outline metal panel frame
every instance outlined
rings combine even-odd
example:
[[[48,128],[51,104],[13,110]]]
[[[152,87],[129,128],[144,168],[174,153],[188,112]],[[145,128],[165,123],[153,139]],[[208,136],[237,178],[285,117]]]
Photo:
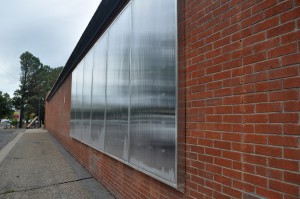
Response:
[[[121,158],[111,154],[104,150],[107,148],[104,146],[103,150],[98,147],[94,146],[90,143],[87,143],[82,140],[82,136],[78,137],[76,133],[70,133],[71,137],[90,146],[95,149],[129,166],[166,184],[177,189],[182,192],[184,192],[185,184],[185,117],[185,73],[184,60],[185,62],[184,53],[184,10],[184,1],[178,0],[173,0],[176,5],[175,16],[177,22],[175,27],[178,30],[174,32],[176,40],[176,51],[175,55],[176,63],[175,75],[176,89],[175,94],[176,98],[175,117],[175,149],[175,182],[168,181],[160,176],[147,171],[134,165],[127,161]],[[131,83],[129,83],[129,91],[128,124],[130,124],[131,94]],[[80,75],[81,66],[85,61],[85,57],[78,65],[80,66],[72,72],[76,75]],[[111,25],[111,27],[114,23],[127,7],[131,5],[135,0],[131,0],[121,13],[116,18]],[[76,82],[76,101],[77,103],[78,97],[78,82]],[[74,125],[75,125],[71,130],[77,127],[79,121],[76,120],[80,118],[76,118]],[[79,107],[76,106],[80,104],[75,103],[76,108],[75,111],[75,117]],[[107,100],[107,95],[106,91],[107,87],[107,81],[106,82],[105,96],[106,102]],[[130,139],[130,125],[128,125],[128,135]],[[130,48],[130,69],[131,67],[131,46]],[[73,82],[78,77],[72,78],[72,85],[75,85]],[[108,34],[110,27],[103,33]],[[106,124],[106,109],[105,112],[105,117],[104,124]],[[130,156],[130,147],[128,147],[128,152]],[[89,50],[94,51],[95,46]],[[106,61],[106,73],[108,66]],[[79,110],[82,112],[82,105]],[[107,107],[107,101],[105,106]],[[99,40],[101,40],[102,35]],[[130,78],[129,82],[132,80]],[[79,126],[81,129],[83,127]],[[132,13],[131,16],[132,19]],[[131,24],[132,27],[132,21]],[[92,87],[93,90],[93,84]]]

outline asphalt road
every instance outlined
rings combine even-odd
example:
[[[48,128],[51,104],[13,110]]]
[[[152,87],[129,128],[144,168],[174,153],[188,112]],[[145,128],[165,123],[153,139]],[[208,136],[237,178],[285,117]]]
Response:
[[[16,137],[17,133],[17,131],[18,131],[20,130],[12,129],[0,129],[0,150],[8,143]]]

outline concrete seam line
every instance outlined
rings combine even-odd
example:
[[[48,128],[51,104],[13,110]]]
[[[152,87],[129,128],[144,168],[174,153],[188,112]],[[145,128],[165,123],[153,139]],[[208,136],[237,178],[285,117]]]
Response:
[[[14,190],[13,193],[18,193],[23,192],[36,190],[45,188],[53,186],[61,185],[71,183],[78,182],[86,180],[93,179],[93,177],[89,177],[87,178],[83,178],[75,180],[68,181],[56,183],[55,184],[51,184],[44,186],[39,187],[35,187],[27,189],[19,190]],[[5,192],[1,192],[0,194],[2,195],[4,194],[8,194]]]
[[[0,165],[2,162],[11,150],[19,140],[22,137],[23,133],[18,133],[18,135],[11,141],[4,146],[2,150],[0,150]]]

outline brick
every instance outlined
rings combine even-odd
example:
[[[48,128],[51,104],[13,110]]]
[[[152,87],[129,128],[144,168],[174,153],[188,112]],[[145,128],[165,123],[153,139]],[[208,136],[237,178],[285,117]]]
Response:
[[[214,42],[213,45],[214,49],[224,46],[230,44],[231,40],[231,39],[230,35],[229,37],[221,38],[221,39]]]
[[[267,91],[272,90],[278,90],[282,88],[282,81],[280,80],[275,80],[277,81],[272,81],[257,83],[255,86],[257,92]]]
[[[254,133],[254,124],[232,124],[232,131],[235,132],[250,133]]]
[[[219,191],[219,193],[222,189],[220,184],[214,181],[207,180],[206,183],[206,185],[207,187],[216,191]]]
[[[250,153],[254,153],[254,145],[250,144],[236,143],[232,143],[232,150],[241,152]]]
[[[258,3],[252,7],[252,12],[255,13],[262,11],[276,4],[278,2],[275,0],[265,0],[267,1],[263,1],[259,3]]]
[[[251,164],[249,164],[245,162],[239,162],[233,161],[233,169],[242,171],[248,173],[254,173],[255,171],[255,166]]]
[[[274,179],[281,180],[283,179],[283,171],[275,169],[271,169],[267,167],[257,166],[256,167],[256,174],[262,176]]]
[[[255,128],[256,133],[273,134],[281,134],[283,131],[282,124],[257,124],[256,123]]]
[[[207,171],[221,175],[222,171],[222,167],[211,164],[209,165],[207,162],[206,166],[207,164],[206,169]]]
[[[222,120],[222,116],[220,115],[206,115],[206,122],[221,122]]]
[[[269,166],[275,168],[291,171],[298,171],[299,168],[298,163],[297,161],[293,161],[284,159],[270,158],[269,161]]]
[[[250,93],[254,93],[255,91],[255,85],[253,84],[249,84],[245,85],[239,86],[233,88],[233,94],[235,95],[245,93],[243,94]]]
[[[225,79],[230,78],[231,74],[230,71],[225,71],[223,72],[217,73],[213,75],[213,80],[216,81]]]
[[[284,151],[284,158],[298,160],[300,160],[300,149],[293,149],[285,148]]]
[[[224,46],[223,48],[222,46],[222,54],[226,54],[230,52],[235,51],[241,48],[242,46],[240,41],[235,41],[237,42],[233,42],[229,44]]]
[[[284,128],[283,130],[284,134],[299,135],[300,135],[300,125],[298,124],[286,124],[285,123]]]
[[[245,173],[243,174],[244,180],[244,181],[249,183],[257,185],[263,187],[267,187],[267,179],[256,175],[253,175]]]
[[[201,101],[192,101],[192,107],[204,107],[205,105],[205,101],[203,100],[199,100]]]
[[[221,151],[219,149],[209,148],[205,148],[205,154],[212,156],[216,156],[221,157]]]
[[[294,22],[291,22],[284,24],[277,27],[275,27],[267,31],[267,38],[270,38],[278,36],[292,31],[295,29],[295,25]]]
[[[214,147],[217,148],[231,150],[231,143],[230,142],[220,141],[214,141]]]
[[[204,39],[204,43],[207,44],[211,43],[220,39],[221,37],[221,33],[219,32],[217,32],[209,36]]]
[[[298,173],[284,172],[284,181],[287,182],[292,183],[297,185],[298,184],[299,186],[300,182],[300,174]]]
[[[228,123],[241,123],[242,121],[242,116],[240,115],[227,115],[223,116],[223,122]]]
[[[206,101],[206,105],[207,107],[212,106],[219,106],[223,105],[222,99],[215,98],[213,99],[207,99]]]
[[[270,114],[269,117],[269,122],[272,123],[298,123],[299,119],[299,114],[297,113],[277,113],[275,114]]]
[[[269,156],[278,157],[282,157],[282,149],[278,147],[265,146],[257,145],[255,147],[255,153],[261,155]]]
[[[268,115],[264,114],[253,114],[251,115],[245,115],[244,118],[244,122],[247,123],[264,123],[268,122]]]
[[[236,198],[241,198],[242,196],[242,192],[239,190],[234,189],[229,187],[224,186],[223,188],[223,192],[226,194]]]
[[[240,96],[230,96],[228,97],[224,97],[223,100],[224,105],[242,104],[240,103],[242,103],[242,97]]]
[[[222,70],[222,65],[220,64],[218,65],[214,65],[211,67],[206,68],[206,69],[205,72],[206,70],[206,75],[214,73],[221,72]]]
[[[266,17],[268,18],[275,15],[282,13],[285,11],[286,11],[292,8],[293,6],[292,1],[286,1],[280,4],[277,4],[277,5],[266,10],[265,13]]]
[[[278,68],[280,65],[279,59],[271,59],[273,60],[268,60],[258,63],[255,64],[254,69],[255,72],[267,70],[274,68]]]
[[[215,107],[215,114],[231,114],[232,112],[232,107],[230,106],[217,106],[219,107]]]
[[[270,136],[269,139],[269,145],[283,146],[288,147],[298,147],[298,139],[297,137],[287,136]]]
[[[250,105],[243,105],[233,106],[233,113],[236,114],[248,113],[249,114],[254,113],[255,109],[255,106],[252,104],[248,104]]]
[[[300,38],[300,33],[299,31],[295,31],[290,33],[289,33],[282,36],[281,37],[281,43],[284,44],[295,42],[297,42]]]
[[[271,58],[282,56],[288,54],[294,53],[297,52],[297,43],[291,43],[289,44],[275,48],[269,51],[268,53],[268,57]]]
[[[284,23],[286,22],[297,18],[300,17],[300,7],[299,7],[297,8],[296,8],[287,12],[284,13],[280,15],[281,22]]]
[[[245,57],[243,61],[244,61],[243,64],[248,65],[248,64],[252,64],[257,62],[262,61],[266,59],[266,53],[264,52],[259,52],[261,53],[256,53],[256,54]]]
[[[218,57],[213,58],[212,62],[215,64],[224,64],[222,63],[227,62],[231,60],[231,58],[232,57],[228,56],[228,54],[223,54],[225,55],[222,55]],[[220,74],[222,74],[229,73],[231,72],[229,71],[225,71]],[[230,74],[229,74],[229,78],[230,76]]]
[[[221,82],[223,81],[217,81],[219,82],[214,82],[206,84],[206,90],[212,90],[221,88],[223,83]]]
[[[255,105],[256,112],[259,113],[275,112],[281,112],[282,110],[282,106],[281,102],[275,102],[271,103],[260,103]]]
[[[243,179],[242,178],[242,172],[233,170],[231,169],[223,168],[223,175],[229,177],[229,178],[233,178],[239,180]]]
[[[263,31],[275,26],[279,25],[279,17],[275,17],[273,18],[272,18],[265,20],[260,23],[259,23],[254,26],[253,27],[253,32],[256,33]]]
[[[237,188],[237,189],[246,191],[252,193],[250,192],[254,192],[254,185],[238,181],[234,180],[233,183],[233,187]],[[248,198],[244,196],[245,199],[250,199],[252,198]]]
[[[298,195],[299,193],[299,186],[289,184],[278,181],[272,180],[270,180],[270,188],[274,190],[281,191],[281,192],[289,194],[295,196],[300,196]]]
[[[214,192],[214,198],[226,199],[230,199],[231,197],[224,194],[218,192]]]
[[[258,94],[254,94],[246,95],[242,101],[244,103],[253,103],[266,102],[268,101],[268,97],[267,93],[256,93]]]
[[[228,69],[240,67],[242,63],[242,60],[238,59],[234,60],[233,60],[229,62],[227,62],[223,64],[223,70],[227,70]]]
[[[205,59],[207,59],[207,60],[212,58],[215,57],[220,56],[222,51],[221,52],[221,48],[217,48],[219,49],[216,49],[206,53],[205,55]]]
[[[280,91],[272,92],[268,93],[269,97],[269,101],[271,102],[276,101],[295,100],[298,99],[298,94],[300,93],[296,90],[287,90],[285,91]]]
[[[253,47],[253,52],[256,53],[263,51],[269,50],[279,46],[280,42],[280,38],[278,37],[276,38],[270,39],[262,42],[256,43]],[[270,58],[269,56],[268,58]]]
[[[264,135],[248,134],[247,133],[244,137],[244,142],[249,143],[264,144],[268,143],[267,142],[267,137]]]
[[[228,151],[224,151],[223,150],[222,155],[223,158],[237,161],[241,161],[241,154],[236,152]]]
[[[283,194],[281,191],[281,193],[276,190],[273,190],[267,189],[260,187],[256,187],[256,192],[257,194],[267,198],[283,198]]]
[[[267,166],[267,163],[268,161],[266,157],[257,155],[244,154],[243,156],[243,160],[247,163],[258,165]]]
[[[287,77],[297,76],[298,74],[298,67],[296,66],[292,66],[290,67],[281,68],[274,70],[270,71],[269,74],[269,78],[271,79],[275,79]]]
[[[264,13],[262,12],[260,12],[246,19],[241,22],[242,26],[242,28],[244,28],[250,26],[259,22],[263,20],[264,18]]]
[[[287,101],[285,102],[284,103],[284,111],[287,112],[296,112],[300,111],[300,101]]]
[[[292,78],[290,78],[283,80],[283,88],[300,88],[300,76]]]
[[[214,177],[214,180],[219,183],[226,185],[231,186],[231,181],[233,181],[229,178],[222,175],[217,175],[217,173]]]
[[[223,158],[215,157],[214,160],[214,164],[217,165],[224,167],[231,168],[232,168],[232,162],[233,161],[229,160]]]
[[[224,89],[214,90],[214,96],[216,97],[227,96],[232,95],[232,89],[230,88],[222,88]]]
[[[243,47],[248,47],[246,46],[252,45],[256,43],[260,42],[266,39],[265,37],[265,33],[258,33],[260,34],[256,34],[244,39],[243,40]]]

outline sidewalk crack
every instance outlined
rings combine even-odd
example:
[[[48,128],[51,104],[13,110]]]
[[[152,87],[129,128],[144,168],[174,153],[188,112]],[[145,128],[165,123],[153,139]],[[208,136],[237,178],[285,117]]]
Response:
[[[7,190],[5,191],[4,189],[4,192],[0,192],[0,195],[13,193],[17,193],[31,191],[45,188],[53,186],[61,185],[71,183],[78,182],[86,180],[93,179],[93,177],[85,177],[87,178],[82,178],[74,180],[73,180],[62,182],[51,184],[39,187],[35,187],[27,189],[19,190],[13,190],[13,188],[10,188],[8,192]]]

